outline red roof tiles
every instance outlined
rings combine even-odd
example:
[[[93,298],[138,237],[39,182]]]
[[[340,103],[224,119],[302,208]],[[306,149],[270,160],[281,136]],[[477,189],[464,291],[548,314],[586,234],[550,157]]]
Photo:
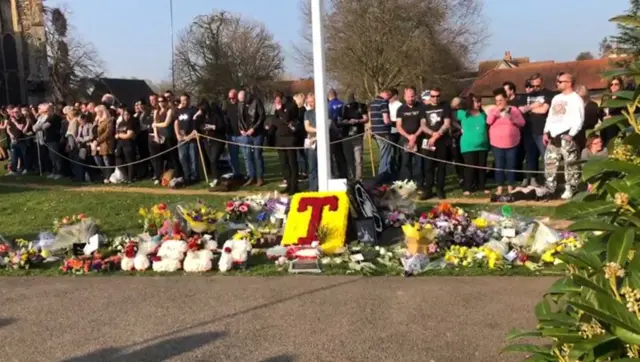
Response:
[[[586,85],[590,90],[599,89],[603,89],[607,87],[607,80],[601,78],[601,74],[610,67],[610,62],[608,58],[599,59],[567,62],[538,62],[530,63],[525,66],[507,69],[493,69],[480,76],[463,95],[471,93],[484,97],[491,97],[494,89],[501,87],[504,82],[509,81],[514,82],[518,89],[518,93],[523,88],[526,80],[534,73],[540,73],[547,88],[554,90],[556,75],[561,72],[566,72],[572,74],[576,80],[576,84]]]

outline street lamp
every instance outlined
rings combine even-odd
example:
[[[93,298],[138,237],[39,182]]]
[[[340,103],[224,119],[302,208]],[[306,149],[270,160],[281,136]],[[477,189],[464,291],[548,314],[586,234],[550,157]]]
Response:
[[[328,107],[325,86],[325,48],[323,23],[324,13],[323,0],[311,0],[312,22],[313,59],[314,71],[314,87],[316,103],[315,105],[317,140],[316,144],[317,150],[317,155],[318,185],[319,191],[330,191],[331,164],[330,157],[330,147],[329,130],[330,122],[327,111]]]

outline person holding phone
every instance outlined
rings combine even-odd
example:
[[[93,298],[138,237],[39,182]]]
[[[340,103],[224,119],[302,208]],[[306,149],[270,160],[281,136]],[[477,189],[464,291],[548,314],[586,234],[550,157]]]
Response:
[[[428,97],[423,107],[425,114],[425,121],[422,125],[422,132],[426,135],[420,148],[420,152],[428,157],[424,160],[424,179],[425,181],[423,199],[427,199],[432,197],[434,181],[436,185],[436,194],[439,199],[446,199],[444,191],[447,165],[440,161],[446,161],[451,159],[451,150],[453,142],[450,132],[452,123],[452,111],[449,103],[441,99],[441,90],[436,87],[429,90]]]
[[[404,89],[404,98],[407,103],[403,105],[397,110],[396,119],[396,127],[401,137],[400,143],[404,148],[404,152],[402,155],[402,163],[400,173],[400,179],[416,181],[420,188],[423,185],[422,160],[418,152],[418,148],[422,143],[422,126],[425,121],[425,117],[423,105],[416,100],[416,88],[409,87]]]
[[[495,98],[496,106],[489,111],[486,122],[489,127],[489,139],[494,157],[496,167],[495,178],[498,185],[495,195],[501,195],[503,192],[503,187],[505,183],[505,174],[509,194],[514,190],[516,179],[514,171],[516,167],[518,152],[518,145],[521,137],[520,128],[525,127],[525,121],[522,114],[518,108],[508,105],[508,100],[506,92],[504,88],[500,87],[493,92]]]

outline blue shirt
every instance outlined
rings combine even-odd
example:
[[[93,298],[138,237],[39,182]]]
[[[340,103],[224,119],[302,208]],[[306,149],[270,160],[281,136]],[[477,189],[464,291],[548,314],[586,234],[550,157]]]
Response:
[[[369,107],[370,115],[371,129],[373,133],[380,134],[387,134],[391,131],[391,126],[384,123],[383,115],[385,114],[389,115],[389,107],[388,102],[381,97],[377,95],[371,102]]]
[[[328,102],[328,116],[335,124],[338,120],[338,116],[342,113],[342,109],[344,105],[344,103],[340,100],[338,98],[334,98]]]

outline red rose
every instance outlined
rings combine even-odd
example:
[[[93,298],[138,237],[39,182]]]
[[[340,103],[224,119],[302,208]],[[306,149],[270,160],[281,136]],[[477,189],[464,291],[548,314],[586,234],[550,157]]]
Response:
[[[0,252],[8,252],[8,245],[4,244],[0,244]]]
[[[422,212],[420,218],[425,219],[427,218],[427,214],[426,212]]]
[[[519,254],[518,259],[520,262],[525,263],[527,260],[528,262],[528,256],[526,254],[522,253],[523,254]]]
[[[158,205],[158,210],[162,211],[166,210],[167,206],[165,203],[161,203],[159,204]]]
[[[80,220],[82,220],[86,218],[86,215],[82,213],[80,214],[76,217]]]
[[[230,201],[226,204],[226,208],[229,209],[233,208],[234,207],[234,203],[231,201]]]
[[[232,249],[229,247],[224,247],[223,250],[225,253],[231,253]]]

